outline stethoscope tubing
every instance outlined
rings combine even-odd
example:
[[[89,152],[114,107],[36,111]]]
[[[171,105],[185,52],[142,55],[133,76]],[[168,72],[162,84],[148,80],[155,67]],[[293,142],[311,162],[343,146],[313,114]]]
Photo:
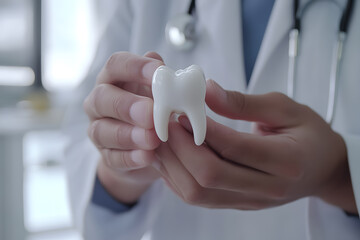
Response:
[[[353,5],[353,0],[348,0],[347,4],[344,10],[340,21],[337,39],[333,52],[332,59],[330,75],[328,103],[325,121],[332,125],[333,120],[336,109],[336,105],[337,93],[339,78],[339,73],[342,57],[343,48],[346,37],[350,19],[352,13]],[[289,97],[294,99],[295,89],[296,70],[298,53],[299,42],[299,38],[301,30],[301,18],[304,12],[312,3],[325,0],[314,0],[307,3],[303,8],[301,12],[299,12],[299,0],[294,0],[294,13],[293,26],[289,34],[289,49],[288,53],[289,61],[288,69],[287,88],[287,94]],[[338,4],[332,0],[330,1],[338,5]]]

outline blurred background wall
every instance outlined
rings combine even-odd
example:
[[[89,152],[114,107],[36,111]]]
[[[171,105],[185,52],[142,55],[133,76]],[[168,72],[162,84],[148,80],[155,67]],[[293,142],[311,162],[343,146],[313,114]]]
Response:
[[[85,76],[96,49],[97,40],[107,19],[113,0],[100,1],[96,0],[0,0],[0,240],[81,239],[80,235],[74,228],[68,200],[65,172],[61,165],[62,154],[67,140],[61,133],[61,127],[65,112],[76,94],[76,88]]]

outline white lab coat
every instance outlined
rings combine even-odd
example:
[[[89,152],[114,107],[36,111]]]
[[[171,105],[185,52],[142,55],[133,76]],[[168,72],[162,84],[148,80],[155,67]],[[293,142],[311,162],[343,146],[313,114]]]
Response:
[[[257,211],[213,210],[187,205],[175,195],[159,180],[148,190],[133,209],[123,214],[116,214],[89,203],[99,154],[95,148],[86,137],[87,117],[78,109],[82,106],[80,100],[69,122],[67,129],[72,138],[65,163],[69,174],[71,200],[75,221],[82,230],[86,239],[141,239],[144,234],[152,239],[159,240],[195,239],[199,240],[238,239],[250,240],[259,239],[275,240],[284,239],[300,240],[309,239],[317,240],[360,239],[360,219],[347,217],[342,210],[313,197],[306,198],[275,208]],[[246,86],[243,57],[240,0],[196,0],[196,10],[198,17],[196,25],[197,41],[195,48],[189,52],[178,52],[167,44],[164,37],[164,30],[166,22],[175,15],[186,12],[190,1],[140,0],[118,1],[118,7],[105,33],[90,73],[83,85],[82,99],[94,86],[95,76],[112,52],[126,50],[141,55],[150,50],[155,50],[161,54],[166,64],[176,69],[196,63],[202,67],[207,78],[214,79],[227,89],[254,94],[276,91],[286,93],[288,35],[292,22],[292,0],[276,0],[248,88]],[[329,78],[332,51],[335,41],[341,12],[334,4],[320,1],[309,8],[302,18],[302,29],[295,95],[296,101],[306,104],[325,117],[328,100]],[[360,1],[355,1],[354,11],[344,49],[337,100],[337,110],[332,127],[342,135],[346,142],[353,186],[358,208],[360,208],[360,24]],[[211,117],[239,131],[250,132],[251,124],[245,122],[231,120],[220,117],[209,111]],[[338,0],[343,6],[346,0]]]

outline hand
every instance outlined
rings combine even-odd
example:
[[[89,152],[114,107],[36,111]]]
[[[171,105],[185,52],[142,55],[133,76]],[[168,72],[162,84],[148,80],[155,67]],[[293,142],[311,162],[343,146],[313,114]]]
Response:
[[[98,167],[98,177],[108,192],[121,202],[128,203],[136,202],[138,198],[159,175],[150,165],[156,160],[154,150],[161,143],[154,130],[153,115],[153,102],[150,88],[153,74],[156,68],[163,64],[161,57],[155,53],[149,53],[142,57],[123,52],[119,52],[112,55],[98,76],[96,85],[84,102],[84,108],[90,120],[88,131],[89,137],[97,147],[102,157]]]
[[[179,118],[179,123],[171,122],[169,129],[169,143],[161,146],[156,152],[162,160],[160,170],[167,183],[173,191],[187,202],[197,205],[214,208],[257,209],[267,208],[284,204],[306,196],[317,196],[350,212],[356,213],[356,208],[347,163],[346,145],[340,135],[334,132],[324,120],[308,107],[297,103],[280,93],[273,93],[262,95],[245,95],[237,92],[225,91],[211,79],[207,84],[206,102],[211,109],[219,114],[231,118],[256,122],[256,134],[241,133],[208,119],[206,143],[199,147],[195,146],[191,133],[191,125],[185,116]]]

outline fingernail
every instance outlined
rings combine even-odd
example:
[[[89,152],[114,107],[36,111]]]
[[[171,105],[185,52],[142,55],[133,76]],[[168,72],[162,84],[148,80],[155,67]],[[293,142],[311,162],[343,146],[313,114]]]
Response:
[[[132,130],[131,135],[132,141],[139,146],[141,146],[143,147],[147,145],[145,134],[145,129],[137,127],[134,127]]]
[[[178,120],[179,122],[187,131],[192,132],[192,128],[191,124],[189,120],[186,116],[179,116]]]
[[[130,154],[132,160],[136,165],[140,167],[141,166],[146,166],[147,163],[145,162],[144,157],[141,150],[133,150]]]
[[[144,78],[150,80],[151,80],[155,71],[161,64],[159,61],[151,61],[147,63],[143,66],[142,73]]]
[[[148,129],[152,128],[152,116],[151,114],[152,110],[152,106],[151,102],[147,101],[139,101],[137,102],[136,102],[130,107],[129,114],[131,118],[135,123],[141,127]]]

